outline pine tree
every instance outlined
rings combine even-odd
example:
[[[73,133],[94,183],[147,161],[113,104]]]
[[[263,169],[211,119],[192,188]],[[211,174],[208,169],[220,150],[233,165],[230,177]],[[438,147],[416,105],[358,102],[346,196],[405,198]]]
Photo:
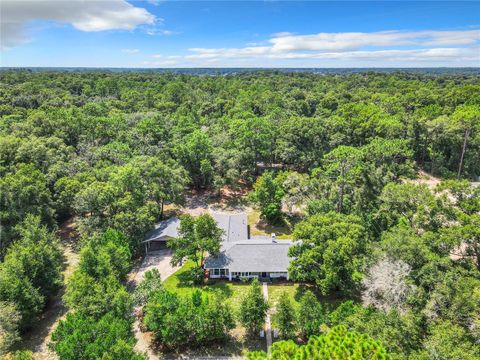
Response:
[[[280,298],[279,303],[278,301],[275,317],[279,330],[281,337],[285,338],[289,338],[294,335],[296,330],[295,315],[295,311],[293,307],[292,303],[290,299],[285,292]]]
[[[253,334],[259,331],[265,325],[265,317],[269,306],[263,295],[259,284],[258,279],[254,279],[249,290],[243,299],[240,306],[240,323],[246,328],[248,333]]]

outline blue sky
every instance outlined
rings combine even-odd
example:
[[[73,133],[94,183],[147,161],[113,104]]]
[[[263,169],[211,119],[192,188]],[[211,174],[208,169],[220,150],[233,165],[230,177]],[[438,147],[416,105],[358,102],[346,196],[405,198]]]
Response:
[[[397,67],[480,66],[480,2],[440,1],[435,2],[363,1],[308,2],[266,1],[136,1],[116,0],[89,1],[73,0],[2,0],[1,66],[151,67]]]

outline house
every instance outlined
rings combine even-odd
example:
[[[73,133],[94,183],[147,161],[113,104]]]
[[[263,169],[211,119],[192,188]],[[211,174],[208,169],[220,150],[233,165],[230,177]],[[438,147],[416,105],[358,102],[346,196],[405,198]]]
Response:
[[[271,237],[259,236],[251,238],[246,213],[237,214],[213,213],[212,216],[223,231],[222,242],[220,252],[217,256],[208,256],[205,262],[204,267],[210,278],[220,278],[231,279],[252,278],[288,278],[288,267],[291,260],[288,256],[288,251],[293,242],[288,240],[276,240],[274,233]],[[174,218],[163,221],[156,225],[155,229],[148,233],[144,241],[146,252],[157,249],[165,248],[168,241],[173,238],[178,237],[178,231],[180,223],[180,219]]]
[[[288,268],[290,261],[288,255],[288,251],[293,242],[286,240],[258,240],[250,239],[231,243],[223,246],[218,256],[214,257],[210,256],[206,259],[204,267],[209,273],[209,278],[227,278],[230,280],[244,278],[284,278],[288,279]]]

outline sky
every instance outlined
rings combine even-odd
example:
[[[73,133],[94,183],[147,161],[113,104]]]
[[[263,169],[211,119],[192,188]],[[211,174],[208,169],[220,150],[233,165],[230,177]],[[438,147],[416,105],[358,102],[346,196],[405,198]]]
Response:
[[[0,65],[4,67],[118,67],[141,68],[196,67],[470,67],[480,67],[480,1],[474,1],[371,1],[174,1],[148,0],[142,1],[107,0],[0,0]]]

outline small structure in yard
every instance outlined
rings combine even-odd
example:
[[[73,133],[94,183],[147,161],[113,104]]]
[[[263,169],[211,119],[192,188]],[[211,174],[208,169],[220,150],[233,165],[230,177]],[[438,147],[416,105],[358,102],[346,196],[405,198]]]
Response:
[[[262,237],[250,238],[246,213],[231,214],[223,213],[213,213],[212,215],[223,232],[221,250],[217,256],[208,256],[205,262],[204,267],[210,278],[221,278],[230,280],[259,278],[265,280],[276,278],[288,278],[288,267],[291,260],[288,256],[288,251],[293,242],[289,240],[277,240],[274,233],[270,238]],[[152,231],[148,233],[144,241],[146,252],[159,249],[165,248],[168,241],[179,236],[180,221],[177,217],[160,222]]]

